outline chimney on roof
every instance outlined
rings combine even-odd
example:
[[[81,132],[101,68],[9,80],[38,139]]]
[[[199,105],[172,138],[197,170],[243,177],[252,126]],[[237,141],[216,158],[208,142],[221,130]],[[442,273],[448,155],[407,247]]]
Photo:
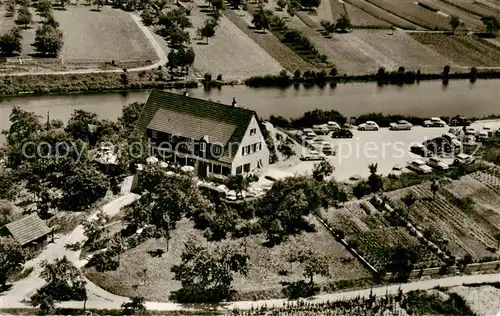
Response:
[[[189,96],[189,94],[187,90],[186,90],[183,95],[187,97]]]
[[[234,97],[233,98],[232,103],[232,107],[236,107],[237,105],[237,103]]]

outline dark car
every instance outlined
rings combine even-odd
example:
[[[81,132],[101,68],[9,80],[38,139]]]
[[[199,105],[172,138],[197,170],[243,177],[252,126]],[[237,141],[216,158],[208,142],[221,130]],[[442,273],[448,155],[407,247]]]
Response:
[[[410,147],[410,151],[413,153],[423,157],[427,157],[432,156],[433,152],[429,150],[423,145],[416,145]]]
[[[351,138],[353,137],[353,133],[348,129],[339,129],[341,130],[333,131],[332,136],[332,138]]]
[[[464,117],[454,117],[450,122],[449,126],[467,126],[471,124],[471,122],[468,118]]]

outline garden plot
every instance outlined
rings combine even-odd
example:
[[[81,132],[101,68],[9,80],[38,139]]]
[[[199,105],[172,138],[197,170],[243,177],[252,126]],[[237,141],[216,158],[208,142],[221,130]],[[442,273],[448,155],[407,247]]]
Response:
[[[355,7],[383,21],[385,21],[399,28],[412,30],[416,29],[421,31],[423,28],[403,18],[397,16],[389,12],[384,9],[363,0],[345,0],[345,2],[350,4]]]
[[[455,181],[444,182],[438,193],[434,196],[430,189],[431,184],[427,183],[391,192],[387,194],[393,206],[407,212],[411,222],[423,232],[427,231],[436,237],[432,241],[438,243],[441,248],[448,250],[456,257],[462,257],[469,253],[476,260],[492,256],[492,251],[497,246],[494,236],[500,229],[500,212],[490,207],[499,204],[498,195],[479,182],[468,178]],[[402,200],[410,191],[418,198],[416,203],[409,210]]]
[[[477,66],[490,66],[497,67],[500,63],[500,48],[484,40],[470,36],[461,36],[459,35],[451,36],[443,34],[431,33],[412,33],[409,35],[424,45],[426,45],[441,55],[462,66],[470,67]]]
[[[390,226],[391,217],[389,213],[378,211],[372,204],[367,201],[362,202],[356,201],[346,203],[342,208],[338,209],[333,208],[323,211],[323,216],[334,230],[339,230],[343,232],[348,243],[355,243],[358,251],[367,261],[378,269],[382,268],[389,263],[395,248],[399,246],[410,247],[416,249],[420,257],[419,263],[416,265],[422,267],[436,264],[441,261],[425,246],[423,246],[417,238],[410,235],[406,228],[398,226]]]
[[[281,296],[281,281],[294,281],[303,279],[303,269],[298,265],[287,262],[290,254],[304,247],[308,247],[328,257],[331,276],[330,278],[315,277],[315,281],[319,283],[356,280],[371,277],[366,269],[341,245],[332,236],[312,215],[309,219],[316,226],[317,232],[303,234],[292,238],[281,245],[270,248],[262,246],[265,237],[259,235],[236,240],[230,239],[220,242],[232,244],[245,250],[250,257],[248,277],[236,275],[233,284],[239,298],[253,299],[263,298],[270,293],[274,296]],[[192,222],[188,220],[183,220],[178,223],[169,243],[169,250],[166,251],[166,241],[162,239],[150,239],[136,247],[127,251],[121,255],[120,267],[115,271],[101,273],[91,268],[86,268],[85,273],[88,278],[111,293],[127,296],[143,296],[146,300],[161,301],[167,301],[170,293],[180,288],[180,283],[173,280],[173,275],[170,270],[172,266],[179,263],[184,243],[193,238],[202,238],[203,232],[195,229]],[[162,248],[166,252],[160,257],[153,257],[147,252]]]
[[[60,57],[66,62],[97,61],[137,61],[156,60],[157,56],[151,43],[128,12],[105,7],[99,12],[92,11],[86,6],[72,6],[63,11],[57,10],[54,11],[55,18],[60,24],[60,28],[64,35],[64,45]]]
[[[220,74],[224,80],[240,80],[248,78],[252,76],[260,76],[268,74],[277,74],[284,68],[263,49],[223,15],[221,18],[215,32],[215,36],[206,41],[206,39],[201,39],[195,34],[198,28],[203,26],[204,22],[208,17],[196,8],[193,9],[190,17],[193,24],[191,31],[192,44],[195,54],[194,69],[198,77],[202,77],[206,73],[211,73],[214,77]]]
[[[415,2],[408,0],[390,1],[392,0],[367,0],[368,2],[399,17],[407,20],[424,28],[432,30],[448,30],[451,28],[447,19],[444,17],[436,13],[418,6]]]

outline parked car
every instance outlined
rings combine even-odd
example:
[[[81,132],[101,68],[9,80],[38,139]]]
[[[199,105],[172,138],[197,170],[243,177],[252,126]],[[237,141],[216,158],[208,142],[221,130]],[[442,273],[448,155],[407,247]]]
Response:
[[[487,132],[489,137],[493,136],[493,128],[492,130],[491,126],[485,125],[483,127],[483,131],[486,131]]]
[[[487,141],[489,139],[489,135],[488,132],[483,130],[484,131],[480,131],[477,137],[477,141]]]
[[[462,144],[458,139],[456,135],[451,133],[444,133],[442,136],[443,139],[450,144],[451,144],[451,149],[454,149],[454,151],[460,150],[462,148]]]
[[[322,152],[326,155],[335,155],[335,151],[333,147],[329,142],[325,141],[321,144],[321,146]]]
[[[302,132],[303,137],[307,140],[311,140],[315,138],[317,136],[311,128],[304,128]]]
[[[476,137],[472,135],[468,135],[464,137],[463,141],[463,145],[466,146],[475,146],[477,145],[476,141]]]
[[[428,120],[425,120],[423,124],[424,127],[445,127],[446,125],[446,124],[441,118],[435,117],[433,117]]]
[[[462,134],[462,129],[459,127],[451,127],[448,131],[449,134],[452,134],[458,137],[459,136]]]
[[[465,135],[475,135],[476,133],[475,129],[471,126],[467,126],[465,129]]]
[[[420,160],[413,160],[408,164],[408,168],[419,173],[427,174],[432,172],[432,168],[427,165],[426,164],[424,161]]]
[[[327,135],[330,131],[326,125],[314,125],[313,127],[313,131],[318,135]]]
[[[318,160],[325,160],[326,158],[325,154],[321,153],[317,151],[309,151],[311,152],[302,155],[300,159],[305,161]]]
[[[440,170],[445,170],[449,169],[449,166],[438,158],[436,157],[431,157],[426,164],[433,168]]]
[[[388,176],[390,178],[396,179],[400,177],[402,173],[403,167],[400,165],[395,165],[392,169]]]
[[[340,125],[337,123],[333,121],[329,121],[327,124],[327,128],[331,131],[336,131],[341,129]]]
[[[465,154],[458,154],[455,158],[453,165],[466,165],[471,164],[475,161],[475,157]]]
[[[366,130],[370,130],[377,131],[379,128],[378,124],[372,121],[368,121],[364,123],[363,123],[358,126],[358,130],[364,131]]]
[[[410,152],[419,155],[423,157],[427,157],[431,155],[432,155],[432,151],[428,150],[424,145],[418,144],[420,145],[415,145],[410,147]]]
[[[399,121],[394,123],[390,123],[390,125],[389,129],[392,130],[412,130],[410,129],[414,126],[413,125],[405,120],[399,120]]]
[[[332,138],[351,138],[353,137],[353,133],[348,129],[338,129],[340,130],[333,131],[332,134]]]
[[[451,120],[450,125],[451,126],[465,126],[470,125],[471,121],[467,118],[462,116],[460,117],[456,117]]]

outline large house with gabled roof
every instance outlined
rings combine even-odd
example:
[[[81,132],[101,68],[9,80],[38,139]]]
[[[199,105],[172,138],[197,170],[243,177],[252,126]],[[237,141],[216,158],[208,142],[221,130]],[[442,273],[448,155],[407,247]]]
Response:
[[[199,175],[203,177],[213,176],[220,177],[238,174],[247,174],[266,170],[269,163],[269,152],[260,129],[256,112],[238,107],[234,99],[232,105],[227,105],[174,93],[157,90],[153,90],[150,95],[134,129],[134,133],[145,135],[148,139],[150,150],[153,154],[164,160],[180,164],[193,166]]]

